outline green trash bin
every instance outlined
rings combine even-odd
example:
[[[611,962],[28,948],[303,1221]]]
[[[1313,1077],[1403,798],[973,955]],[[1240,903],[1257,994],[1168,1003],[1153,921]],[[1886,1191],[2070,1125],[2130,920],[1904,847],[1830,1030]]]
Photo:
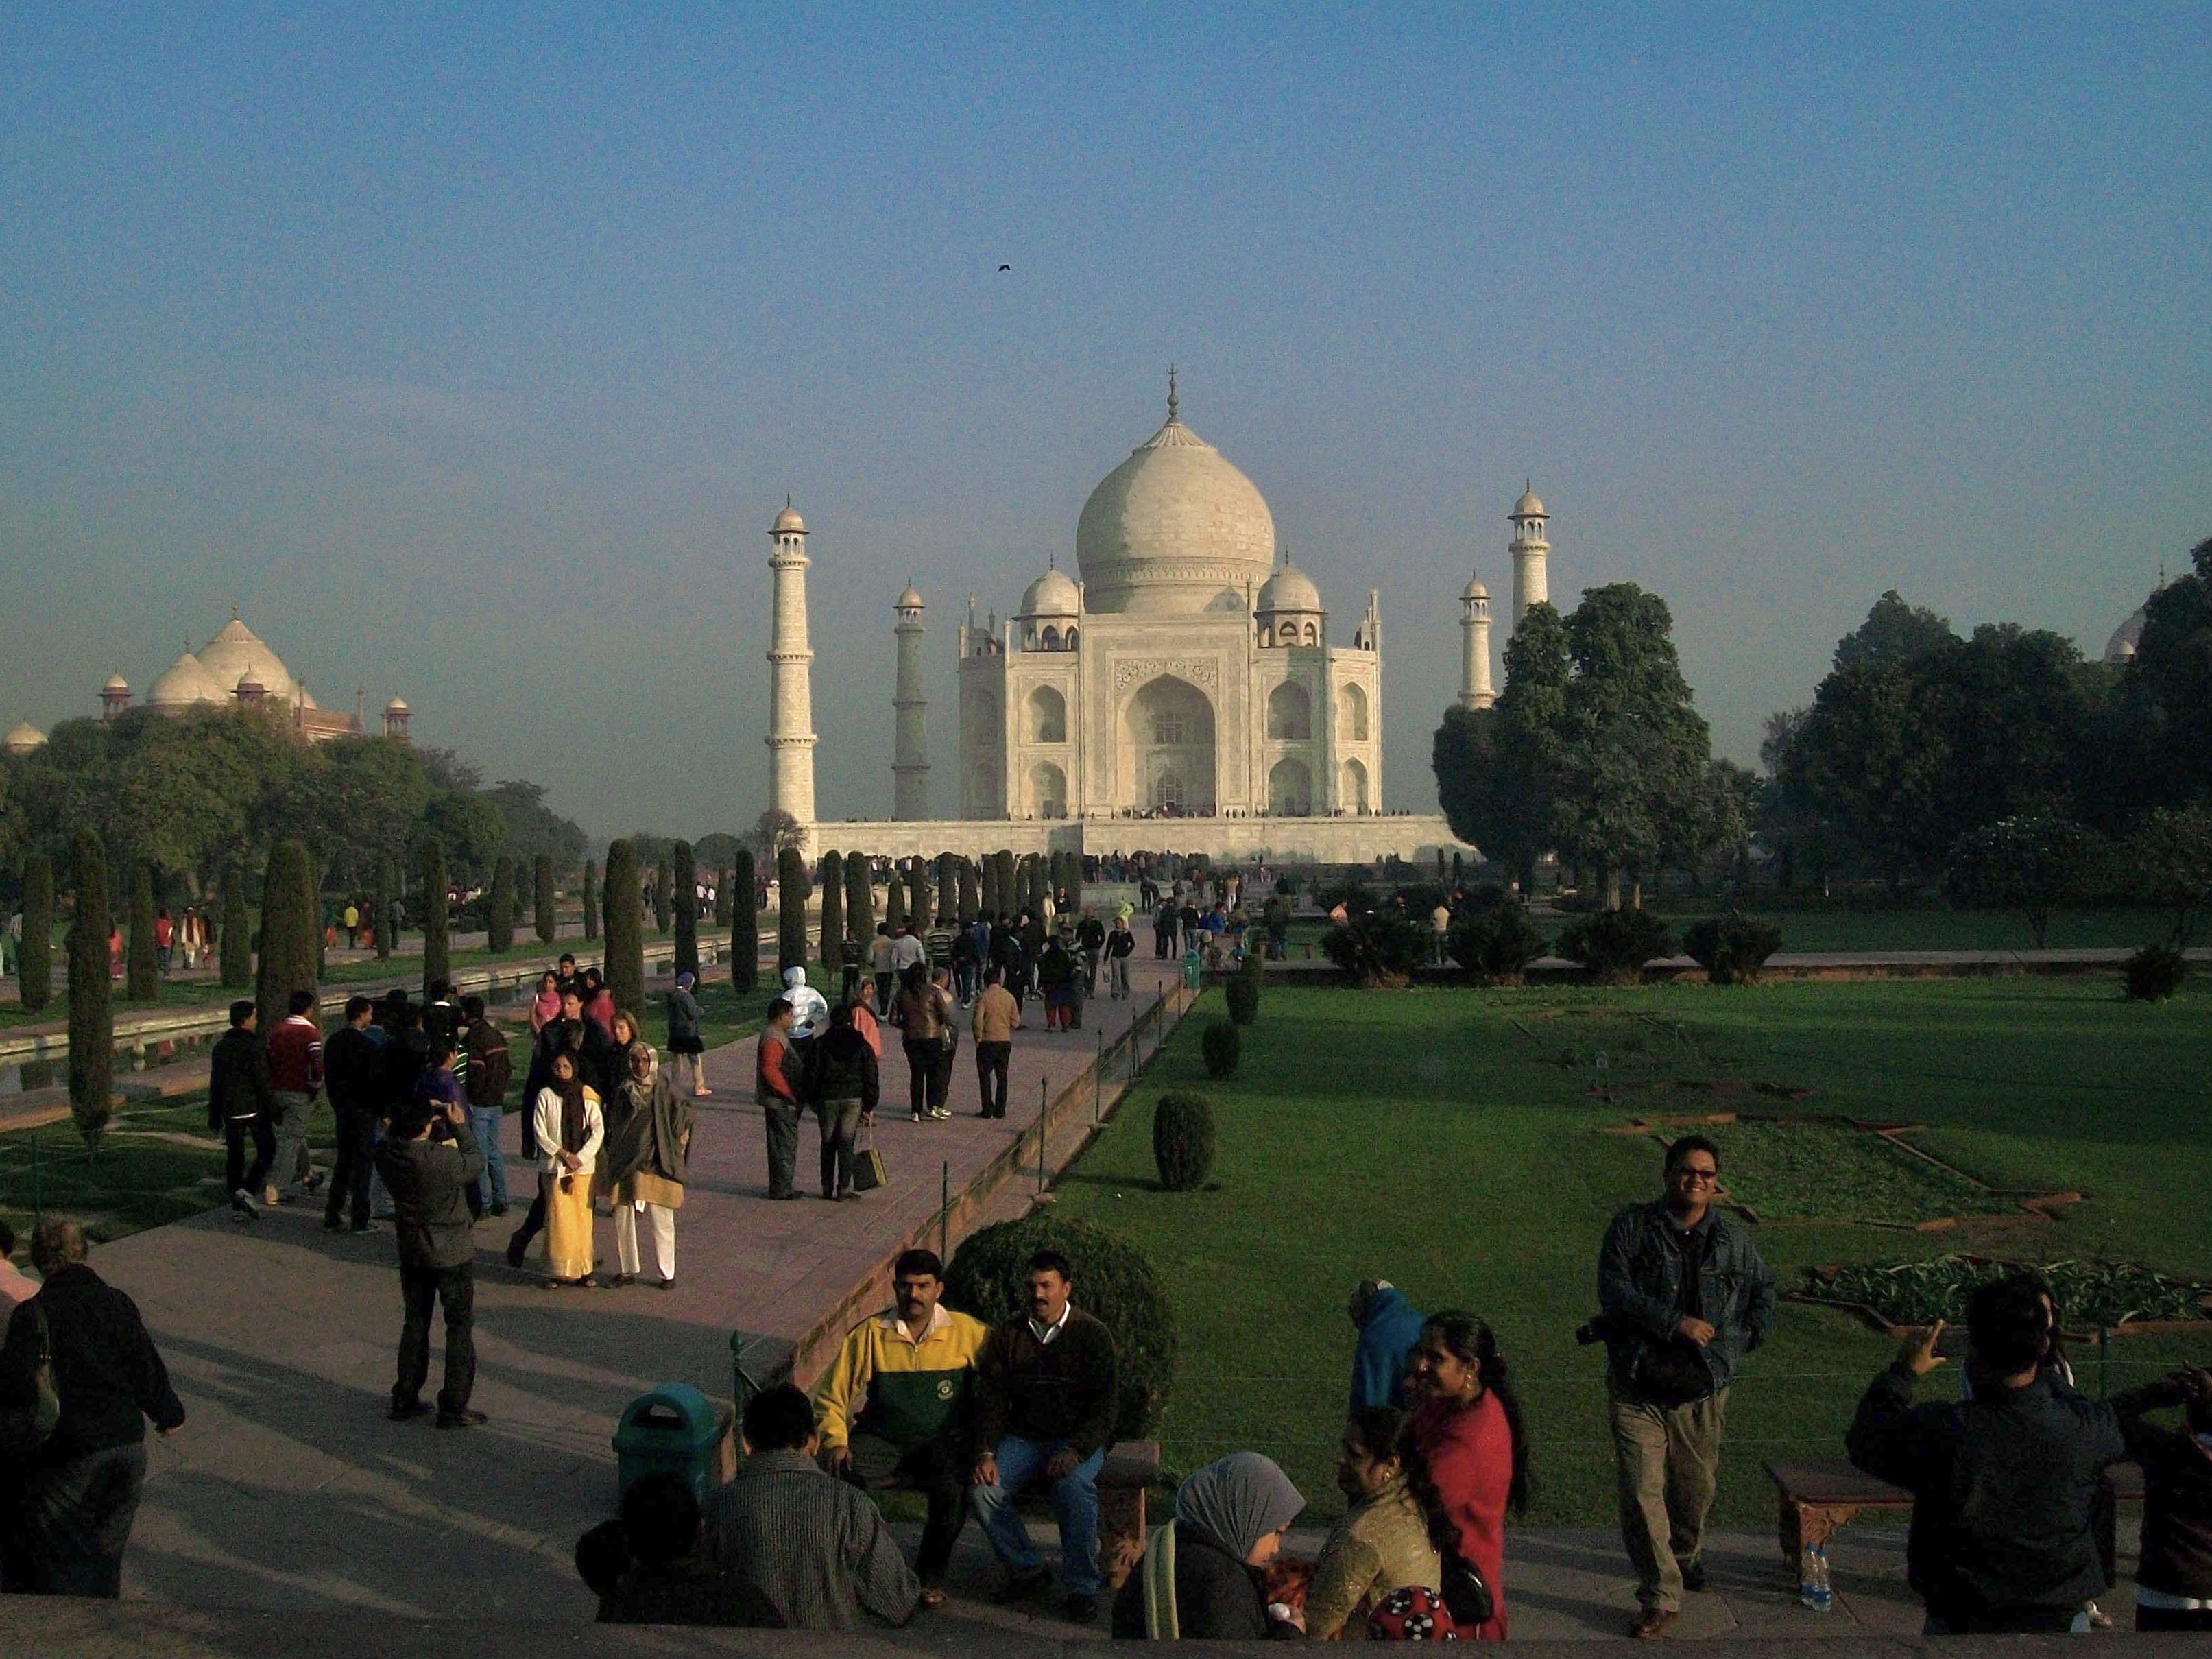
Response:
[[[670,1473],[686,1481],[702,1500],[722,1477],[720,1450],[732,1430],[730,1407],[711,1401],[691,1384],[666,1383],[637,1397],[625,1408],[612,1440],[617,1460],[617,1499],[641,1475]]]

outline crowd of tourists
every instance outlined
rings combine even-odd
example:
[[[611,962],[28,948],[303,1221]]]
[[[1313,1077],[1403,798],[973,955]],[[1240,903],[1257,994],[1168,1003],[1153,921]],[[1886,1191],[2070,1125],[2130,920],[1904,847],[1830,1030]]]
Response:
[[[1018,1605],[1053,1595],[1067,1620],[1092,1623],[1105,1590],[1097,1491],[1116,1416],[1117,1355],[1108,1326],[1080,1307],[1073,1268],[1051,1250],[1029,1261],[1022,1310],[991,1325],[943,1305],[943,1266],[930,1251],[910,1249],[895,1264],[893,1306],[851,1331],[810,1398],[787,1386],[753,1398],[741,1424],[747,1458],[735,1481],[699,1499],[678,1481],[638,1482],[615,1520],[586,1534],[576,1558],[607,1621],[751,1624],[841,1631],[937,1607],[955,1544],[971,1513],[1006,1574],[996,1599]],[[1421,1314],[1387,1280],[1358,1285],[1348,1309],[1358,1334],[1334,1475],[1347,1509],[1309,1559],[1284,1553],[1307,1498],[1269,1457],[1239,1451],[1188,1474],[1110,1602],[1112,1633],[1127,1638],[1501,1640],[1509,1636],[1507,1518],[1525,1510],[1532,1482],[1528,1437],[1506,1358],[1487,1323],[1463,1310]],[[2187,1370],[2101,1402],[2075,1389],[2049,1285],[2027,1272],[1983,1284],[1970,1297],[1965,1382],[1958,1402],[1913,1404],[1916,1382],[1941,1365],[1942,1324],[1915,1335],[1866,1389],[1844,1441],[1853,1462],[1914,1494],[1908,1570],[1931,1634],[2087,1631],[2114,1577],[2100,1545],[2100,1483],[2115,1462],[2141,1462],[2148,1492],[2136,1589],[2136,1628],[2212,1630],[2212,1370]],[[1690,1134],[1667,1149],[1662,1195],[1617,1214],[1598,1250],[1599,1315],[1584,1331],[1604,1346],[1623,1546],[1638,1583],[1632,1638],[1669,1635],[1686,1597],[1708,1589],[1704,1547],[1733,1380],[1774,1324],[1775,1283],[1743,1225],[1715,1206],[1720,1155],[1709,1139]],[[911,1567],[864,1496],[896,1488],[921,1493],[927,1516]],[[1060,1539],[1056,1565],[1037,1548],[1018,1505],[1030,1492],[1048,1502]],[[2160,1408],[2180,1408],[2180,1428],[2150,1421]]]
[[[944,1600],[956,1541],[972,1516],[1005,1578],[997,1594],[1010,1605],[1053,1598],[1067,1620],[1146,1638],[1503,1639],[1509,1635],[1509,1516],[1523,1512],[1539,1472],[1511,1369],[1491,1326],[1471,1312],[1423,1311],[1381,1279],[1352,1291],[1357,1332],[1334,1477],[1347,1507],[1309,1559],[1284,1550],[1309,1501],[1276,1463],[1241,1450],[1188,1474],[1133,1561],[1102,1555],[1099,1484],[1113,1449],[1121,1358],[1073,1267],[1047,1249],[1026,1263],[1020,1309],[994,1323],[944,1305],[945,1268],[925,1249],[901,1254],[891,1306],[849,1333],[811,1395],[775,1388],[744,1402],[736,1480],[704,1492],[665,1475],[634,1481],[615,1519],[579,1544],[577,1566],[609,1620],[848,1629],[901,1622]],[[1866,1389],[1844,1443],[1853,1463],[1911,1492],[1908,1564],[1931,1633],[2087,1631],[2115,1584],[2106,1470],[2132,1458],[2143,1467],[2136,1629],[2212,1630],[2212,1370],[2191,1369],[2101,1401],[2075,1388],[2050,1286],[2029,1272],[1971,1294],[1960,1397],[1916,1403],[1917,1385],[1946,1363],[1941,1323],[1906,1342]],[[393,1419],[465,1431],[486,1421],[472,1405],[474,1263],[479,1217],[505,1215],[514,1193],[498,1133],[512,1080],[509,1039],[480,999],[441,986],[348,1000],[337,1028],[317,1026],[313,998],[296,994],[273,1030],[235,1002],[210,1067],[209,1115],[224,1145],[230,1212],[243,1227],[272,1207],[320,1196],[324,1226],[393,1224],[402,1294]],[[1707,1588],[1705,1530],[1723,1453],[1730,1389],[1777,1314],[1775,1281],[1745,1224],[1716,1204],[1721,1152],[1710,1139],[1678,1139],[1665,1152],[1661,1194],[1621,1210],[1596,1255],[1597,1313],[1581,1334],[1606,1349],[1606,1407],[1624,1552],[1637,1581],[1633,1637],[1664,1637]],[[1125,993],[1132,913],[1000,916],[961,932],[964,957],[914,927],[881,935],[892,946],[887,981],[855,973],[833,1005],[800,969],[786,974],[757,1048],[756,1095],[763,1109],[773,1197],[794,1197],[803,1111],[819,1121],[820,1190],[839,1200],[867,1186],[866,1135],[880,1107],[887,1025],[908,1062],[910,1115],[928,1121],[945,1104],[962,1026],[975,1042],[979,1108],[1006,1113],[1006,1054],[1029,1004]],[[12,1590],[113,1596],[144,1476],[148,1425],[178,1431],[185,1413],[131,1300],[96,1274],[76,1224],[53,1218],[30,1243],[39,1281],[0,1265],[0,1583]],[[596,971],[566,957],[541,980],[529,1008],[520,1152],[537,1176],[506,1254],[519,1269],[541,1233],[548,1288],[673,1283],[694,1100],[711,1092],[691,975],[666,993],[665,1057]],[[921,1494],[927,1517],[910,1565],[874,1501],[896,1488]],[[336,1156],[327,1171],[312,1164],[306,1119],[319,1094],[336,1120]],[[1230,912],[1241,896],[1163,886],[1155,909]],[[1033,1496],[1048,1505],[1060,1543],[1040,1549],[1020,1511]],[[617,1271],[600,1278],[595,1217],[611,1214]],[[441,1310],[441,1386],[425,1399],[432,1328]]]

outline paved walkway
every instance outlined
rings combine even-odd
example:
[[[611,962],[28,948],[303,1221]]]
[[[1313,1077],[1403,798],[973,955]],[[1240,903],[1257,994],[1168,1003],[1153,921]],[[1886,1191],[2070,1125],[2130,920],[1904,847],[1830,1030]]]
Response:
[[[904,1068],[893,1045],[878,1136],[893,1177],[890,1188],[848,1204],[766,1201],[763,1134],[750,1095],[750,1041],[708,1057],[718,1097],[701,1103],[690,1184],[679,1223],[678,1287],[546,1291],[499,1254],[516,1215],[480,1224],[477,1308],[482,1430],[454,1434],[384,1420],[399,1318],[391,1234],[325,1234],[317,1204],[286,1206],[249,1227],[217,1212],[137,1234],[96,1250],[93,1265],[139,1302],[191,1412],[183,1433],[151,1445],[152,1472],[129,1559],[126,1595],[191,1604],[329,1610],[346,1606],[418,1617],[520,1614],[587,1620],[592,1606],[570,1564],[574,1538],[611,1510],[616,1489],[610,1437],[623,1404],[658,1382],[684,1379],[726,1398],[733,1328],[794,1337],[832,1309],[894,1246],[937,1214],[945,1164],[955,1191],[1032,1127],[1041,1078],[1074,1075],[1153,995],[1125,1004],[1092,1000],[1085,1031],[1026,1034],[1017,1042],[1009,1120],[978,1121],[969,1043],[955,1072],[953,1121],[915,1126],[902,1114]],[[812,1136],[802,1140],[801,1188],[812,1187]],[[600,1222],[601,1261],[612,1263],[611,1223]],[[515,1153],[519,1118],[507,1119],[507,1152]]]

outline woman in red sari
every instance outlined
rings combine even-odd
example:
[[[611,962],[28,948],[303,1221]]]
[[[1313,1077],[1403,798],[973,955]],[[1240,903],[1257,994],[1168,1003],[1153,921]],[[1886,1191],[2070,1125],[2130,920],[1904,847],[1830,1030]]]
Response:
[[[1444,1311],[1428,1317],[1408,1360],[1407,1390],[1415,1405],[1410,1431],[1447,1513],[1458,1529],[1460,1553],[1479,1571],[1492,1594],[1492,1618],[1466,1635],[1480,1640],[1504,1640],[1509,1631],[1503,1582],[1505,1513],[1525,1511],[1528,1486],[1527,1449],[1520,1411],[1492,1332],[1483,1322],[1465,1312]]]

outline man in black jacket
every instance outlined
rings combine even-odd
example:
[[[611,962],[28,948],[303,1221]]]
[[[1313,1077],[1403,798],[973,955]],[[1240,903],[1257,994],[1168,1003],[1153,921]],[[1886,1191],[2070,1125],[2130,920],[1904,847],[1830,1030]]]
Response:
[[[1911,1398],[1917,1379],[1946,1363],[1936,1352],[1943,1322],[1904,1344],[1894,1364],[1868,1387],[1845,1440],[1853,1464],[1916,1495],[1907,1553],[1908,1579],[1926,1602],[1928,1634],[2088,1631],[2083,1604],[2106,1588],[2092,1511],[2100,1476],[2128,1452],[2113,1407],[2058,1385],[2040,1371],[2049,1334],[2049,1312],[2037,1285],[2013,1279],[1980,1285],[1968,1302],[1970,1401],[1913,1406]]]
[[[357,994],[349,999],[343,1011],[344,1024],[324,1042],[325,1085],[332,1109],[337,1139],[337,1152],[323,1225],[334,1232],[345,1225],[344,1214],[349,1203],[352,1231],[367,1231],[369,1224],[369,1189],[374,1139],[385,1108],[386,1068],[380,1031],[371,1036],[372,1000]]]
[[[234,1219],[257,1220],[259,1212],[253,1194],[261,1189],[275,1158],[273,1121],[276,1104],[266,1049],[257,1034],[258,1010],[252,1000],[239,1000],[229,1005],[230,1028],[214,1047],[210,1073],[209,1127],[223,1133],[226,1149],[226,1185],[229,1188]],[[256,1155],[250,1170],[245,1165],[244,1146],[250,1134]]]
[[[872,1124],[879,1097],[879,1066],[872,1046],[854,1026],[853,1005],[848,1000],[832,1009],[830,1030],[817,1042],[809,1045],[803,1088],[804,1098],[814,1107],[820,1124],[820,1170],[823,1199],[834,1201],[853,1195],[854,1148],[859,1128]]]
[[[1116,1411],[1116,1358],[1113,1339],[1104,1324],[1072,1304],[1072,1267],[1058,1252],[1044,1251],[1031,1257],[1027,1271],[1028,1314],[994,1328],[978,1357],[975,1382],[978,1455],[970,1485],[975,1511],[996,1554],[1013,1575],[1001,1599],[1019,1601],[1042,1592],[1051,1581],[1014,1503],[1023,1486],[1040,1476],[1048,1484],[1061,1538],[1066,1616],[1078,1624],[1092,1622],[1102,1577],[1097,1565],[1098,1502],[1095,1483],[1110,1440]]]
[[[395,1119],[392,1134],[377,1149],[376,1164],[394,1201],[404,1316],[390,1414],[394,1420],[407,1420],[430,1409],[419,1397],[428,1371],[428,1328],[433,1301],[443,1306],[446,1337],[444,1377],[436,1410],[439,1428],[463,1428],[483,1423],[486,1418],[469,1407],[475,1368],[473,1341],[473,1225],[469,1203],[470,1188],[484,1173],[485,1163],[461,1104],[410,1101]]]
[[[79,1223],[49,1218],[34,1232],[30,1254],[45,1280],[40,1293],[14,1310],[0,1352],[0,1407],[24,1407],[33,1403],[40,1347],[48,1348],[61,1412],[52,1434],[26,1462],[15,1537],[8,1550],[9,1590],[117,1598],[124,1555],[145,1477],[144,1423],[149,1417],[165,1437],[181,1426],[186,1415],[133,1302],[86,1267],[87,1240]]]

